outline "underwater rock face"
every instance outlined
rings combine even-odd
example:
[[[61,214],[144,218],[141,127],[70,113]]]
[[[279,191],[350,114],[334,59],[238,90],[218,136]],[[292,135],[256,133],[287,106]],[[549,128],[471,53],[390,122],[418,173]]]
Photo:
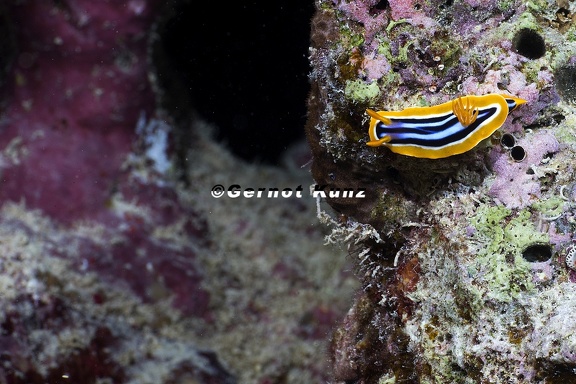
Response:
[[[341,216],[340,220],[325,219],[333,228],[330,241],[354,244],[363,290],[335,333],[332,346],[334,382],[382,383],[406,382],[417,383],[558,383],[576,377],[576,273],[564,263],[574,239],[576,186],[574,168],[576,156],[576,3],[564,1],[356,1],[318,0],[311,35],[312,88],[307,133],[314,156],[312,172],[316,182],[334,188],[367,188],[366,199],[326,199]],[[368,147],[368,109],[391,111],[441,104],[465,95],[481,95],[492,93],[511,95],[527,101],[509,114],[503,126],[469,152],[436,160],[394,154],[386,146]]]
[[[0,79],[1,92],[0,147],[0,361],[0,384],[72,383],[76,384],[111,383],[165,384],[186,383],[312,383],[328,380],[327,360],[317,358],[327,350],[329,332],[345,312],[357,280],[348,271],[345,254],[322,244],[325,229],[313,220],[317,208],[314,199],[215,199],[209,191],[217,184],[239,183],[247,187],[294,187],[311,183],[309,172],[300,166],[310,159],[304,144],[283,155],[284,168],[245,163],[230,153],[212,134],[216,129],[191,117],[192,103],[166,83],[179,84],[160,46],[161,26],[176,17],[174,8],[189,1],[130,0],[116,1],[66,0],[50,1],[10,1],[0,4]]]
[[[0,217],[2,296],[0,302],[1,356],[0,383],[34,383],[57,382],[68,379],[76,383],[123,382],[150,375],[142,367],[132,370],[133,362],[155,361],[154,353],[122,359],[124,348],[151,352],[144,329],[160,330],[179,316],[210,320],[210,295],[202,286],[203,274],[199,269],[197,253],[208,245],[208,230],[200,214],[187,207],[154,160],[145,155],[146,138],[168,127],[146,123],[144,116],[154,113],[154,95],[148,79],[147,35],[161,4],[157,1],[130,0],[116,3],[83,1],[33,2],[8,1],[0,7],[0,28],[10,33],[2,34],[2,86],[1,158]],[[233,380],[230,374],[210,351],[199,351],[191,343],[181,342],[168,348],[181,351],[162,361],[168,369],[149,379],[157,384],[162,378],[185,377],[178,372],[187,366],[188,375],[201,382]],[[161,310],[153,309],[162,303],[168,304]]]

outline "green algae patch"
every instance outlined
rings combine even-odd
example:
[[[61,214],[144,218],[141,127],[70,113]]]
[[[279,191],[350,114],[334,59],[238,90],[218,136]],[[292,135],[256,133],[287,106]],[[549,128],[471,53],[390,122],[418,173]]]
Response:
[[[566,119],[560,124],[555,127],[553,132],[558,141],[575,146],[576,144],[576,135],[574,135],[574,129],[576,129],[576,115],[567,114]]]
[[[383,376],[379,379],[378,384],[396,384],[396,378],[394,374],[393,373],[391,374],[387,374]]]
[[[510,0],[501,0],[496,4],[498,4],[498,8],[499,8],[503,11],[507,11],[511,9],[514,4],[514,1]]]
[[[476,256],[469,268],[471,274],[474,281],[489,298],[502,302],[509,302],[518,297],[520,293],[534,289],[530,263],[523,258],[522,252],[528,245],[549,243],[548,235],[540,232],[536,229],[530,219],[531,215],[529,211],[525,210],[518,212],[515,217],[509,218],[512,212],[504,207],[482,207],[470,221],[476,230],[475,236],[478,243]]]
[[[340,45],[350,49],[354,47],[359,47],[365,42],[364,37],[362,33],[356,29],[350,27],[350,25],[346,23],[343,23],[340,28]]]
[[[480,251],[483,253],[494,253],[498,252],[500,245],[503,241],[504,237],[504,231],[501,225],[502,221],[508,216],[510,215],[511,211],[503,206],[490,207],[486,206],[479,207],[478,214],[471,219],[471,224],[476,228],[476,236],[479,240],[483,240],[489,243]]]
[[[389,33],[392,29],[398,25],[408,23],[410,22],[408,20],[403,18],[396,21],[393,20],[391,21],[390,22],[386,28],[386,32]]]
[[[549,243],[549,238],[547,234],[537,231],[530,219],[530,212],[523,210],[504,227],[505,241],[504,246],[509,247],[511,251],[520,254],[523,249],[529,245],[539,243]]]
[[[501,25],[494,29],[494,34],[492,35],[500,38],[504,37],[512,42],[515,34],[519,31],[523,29],[528,29],[538,31],[540,31],[539,25],[537,20],[531,12],[527,11],[522,13],[513,24],[506,23],[502,23]]]
[[[531,207],[541,213],[545,217],[555,217],[561,215],[564,211],[565,200],[558,196],[554,196],[545,200],[541,200],[534,203]]]
[[[431,51],[436,57],[437,55],[440,59],[439,63],[445,64],[445,67],[452,67],[459,62],[460,55],[461,51],[461,46],[458,41],[451,39],[448,31],[436,32],[436,39],[432,41],[430,48]]]
[[[367,83],[361,80],[351,80],[346,82],[344,93],[347,98],[357,102],[366,102],[374,99],[380,94],[380,89],[376,81],[370,82],[372,83]]]

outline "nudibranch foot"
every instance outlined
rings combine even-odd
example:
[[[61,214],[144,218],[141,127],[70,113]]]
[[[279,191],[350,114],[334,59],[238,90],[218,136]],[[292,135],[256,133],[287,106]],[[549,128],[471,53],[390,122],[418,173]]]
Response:
[[[387,147],[393,152],[409,156],[434,159],[448,157],[466,152],[477,146],[480,142],[490,136],[503,125],[509,113],[527,101],[516,97],[500,94],[489,94],[481,96],[468,95],[436,106],[426,107],[413,107],[400,111],[375,111],[367,108],[367,114],[371,117],[369,131],[370,140],[366,144],[373,147],[383,145]]]

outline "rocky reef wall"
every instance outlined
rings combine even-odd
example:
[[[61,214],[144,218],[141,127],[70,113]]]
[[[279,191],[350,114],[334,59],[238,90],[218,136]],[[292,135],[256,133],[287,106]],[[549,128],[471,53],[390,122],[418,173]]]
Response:
[[[307,133],[314,157],[312,172],[316,181],[332,189],[367,188],[365,200],[328,198],[328,202],[341,216],[340,220],[325,219],[333,227],[332,241],[354,244],[362,291],[335,334],[331,348],[335,382],[378,383],[554,383],[576,381],[576,301],[574,260],[576,133],[576,3],[567,1],[439,1],[317,0],[311,38],[312,86]],[[439,159],[418,158],[394,153],[384,146],[368,147],[368,109],[394,111],[441,104],[465,95],[493,94],[513,95],[527,101],[512,112],[501,128],[470,151]]]

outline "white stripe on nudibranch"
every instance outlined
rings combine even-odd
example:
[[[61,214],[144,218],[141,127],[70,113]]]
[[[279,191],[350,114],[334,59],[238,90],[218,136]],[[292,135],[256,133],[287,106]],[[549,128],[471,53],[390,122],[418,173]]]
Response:
[[[522,99],[507,95],[494,94],[479,96],[464,96],[449,102],[430,107],[416,107],[408,108],[402,111],[375,111],[368,108],[367,112],[371,118],[369,129],[370,140],[367,144],[374,147],[383,145],[387,147],[393,152],[409,156],[434,159],[447,157],[466,152],[475,147],[478,143],[491,135],[503,125],[508,114],[518,106],[527,102]]]

